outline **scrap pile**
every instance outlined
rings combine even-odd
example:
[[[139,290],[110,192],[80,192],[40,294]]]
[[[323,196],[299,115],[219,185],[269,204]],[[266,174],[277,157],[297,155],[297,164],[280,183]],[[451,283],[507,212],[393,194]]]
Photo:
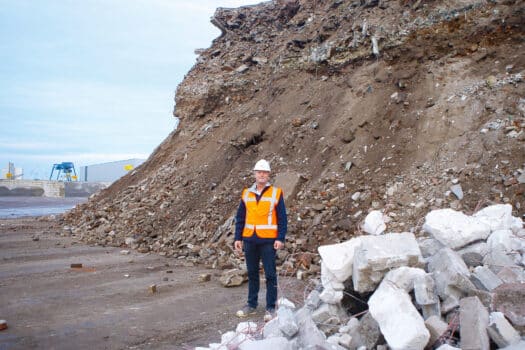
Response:
[[[236,331],[223,334],[222,342],[196,349],[240,349],[245,350],[268,349],[426,349],[523,349],[525,341],[521,339],[525,334],[525,232],[522,220],[512,216],[512,207],[508,205],[491,205],[470,216],[451,209],[433,210],[426,215],[423,227],[425,237],[416,238],[412,232],[382,234],[378,226],[370,225],[368,235],[359,236],[342,243],[318,247],[321,258],[321,283],[307,297],[303,306],[299,308],[284,299],[280,299],[279,307],[275,318],[262,327],[252,322],[239,323]],[[375,223],[383,219],[372,213]]]

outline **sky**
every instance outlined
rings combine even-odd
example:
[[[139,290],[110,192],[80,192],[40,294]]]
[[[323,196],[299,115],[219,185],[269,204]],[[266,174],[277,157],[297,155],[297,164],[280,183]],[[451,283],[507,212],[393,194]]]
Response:
[[[177,122],[173,114],[175,88],[195,63],[194,49],[208,47],[221,32],[208,21],[217,7],[235,7],[262,2],[250,0],[0,0],[0,169],[6,169],[10,161],[23,170],[23,179],[48,179],[54,163],[74,162],[78,173],[80,166],[134,158],[146,158],[176,126]]]

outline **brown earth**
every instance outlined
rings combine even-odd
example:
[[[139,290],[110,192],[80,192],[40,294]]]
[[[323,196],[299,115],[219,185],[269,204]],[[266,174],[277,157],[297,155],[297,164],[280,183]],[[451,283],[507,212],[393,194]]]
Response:
[[[233,313],[244,304],[246,287],[226,289],[219,284],[217,274],[210,270],[200,267],[185,266],[183,262],[165,258],[155,254],[142,254],[131,251],[129,255],[123,255],[118,248],[87,246],[64,234],[64,230],[53,221],[27,218],[0,220],[0,319],[7,320],[8,328],[0,332],[0,349],[190,349],[194,346],[220,341],[220,334],[235,328],[239,321]],[[201,273],[212,273],[210,282],[198,282]],[[157,284],[157,293],[151,294],[148,287],[153,284]],[[262,323],[262,310],[252,321]],[[83,268],[69,268],[72,263],[81,263]],[[283,286],[288,282],[284,277],[281,282]]]

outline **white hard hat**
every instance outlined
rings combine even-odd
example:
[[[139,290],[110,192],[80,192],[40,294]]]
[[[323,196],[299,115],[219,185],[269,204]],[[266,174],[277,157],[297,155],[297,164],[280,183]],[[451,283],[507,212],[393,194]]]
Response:
[[[271,170],[270,165],[267,160],[262,159],[258,161],[257,162],[252,170],[257,171],[266,171],[270,172]]]

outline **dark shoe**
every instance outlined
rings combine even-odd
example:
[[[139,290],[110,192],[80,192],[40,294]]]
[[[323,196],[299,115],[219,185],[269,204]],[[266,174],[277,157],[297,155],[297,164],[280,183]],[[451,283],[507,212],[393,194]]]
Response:
[[[245,305],[242,309],[237,311],[236,314],[237,317],[244,318],[250,315],[252,315],[256,313],[256,308],[254,308],[248,305]]]

